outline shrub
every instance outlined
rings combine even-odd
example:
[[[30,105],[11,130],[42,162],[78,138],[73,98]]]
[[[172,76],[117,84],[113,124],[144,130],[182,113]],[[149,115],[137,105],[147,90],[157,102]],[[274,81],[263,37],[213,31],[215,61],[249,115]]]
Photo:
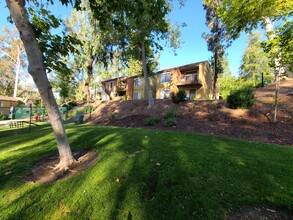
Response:
[[[186,98],[186,93],[184,89],[183,88],[179,88],[179,90],[175,95],[173,92],[171,96],[173,103],[177,103],[178,104],[180,102],[184,102]]]
[[[0,114],[0,120],[8,120],[9,119],[9,115],[4,114]]]
[[[168,109],[166,113],[165,118],[175,118],[179,116],[179,112],[175,109],[171,108],[172,109]]]
[[[146,126],[154,126],[159,120],[160,119],[156,116],[151,116],[149,117],[145,119],[144,118],[143,124]]]
[[[232,92],[227,98],[227,102],[229,107],[233,109],[240,108],[241,108],[245,109],[250,107],[254,104],[255,100],[253,90],[251,87],[245,87]]]
[[[163,122],[163,126],[166,127],[176,126],[177,125],[177,121],[176,118],[166,118]]]
[[[85,114],[89,114],[89,113],[93,112],[94,108],[92,105],[87,105],[83,107],[84,111]]]
[[[110,116],[107,118],[111,121],[113,121],[117,119],[116,115],[114,114]]]

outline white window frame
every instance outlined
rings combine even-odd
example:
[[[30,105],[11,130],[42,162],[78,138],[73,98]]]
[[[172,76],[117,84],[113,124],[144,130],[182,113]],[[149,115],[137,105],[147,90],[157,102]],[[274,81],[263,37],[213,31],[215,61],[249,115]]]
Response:
[[[165,72],[167,73],[162,73],[161,76],[160,81],[163,85],[163,83],[167,83],[171,81],[171,72]],[[168,77],[165,76],[169,75],[168,76]]]
[[[141,99],[141,93],[139,92],[134,92],[133,97],[134,100],[138,100]],[[136,96],[137,94],[137,98]]]
[[[137,87],[142,86],[142,79],[140,78],[135,78],[134,81],[134,86]]]

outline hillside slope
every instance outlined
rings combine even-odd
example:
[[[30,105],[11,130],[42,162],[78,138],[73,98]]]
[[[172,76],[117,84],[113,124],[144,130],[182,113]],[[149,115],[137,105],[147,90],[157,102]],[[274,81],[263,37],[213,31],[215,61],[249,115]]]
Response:
[[[155,100],[155,106],[151,109],[147,109],[147,101],[140,100],[124,101],[100,101],[95,103],[95,110],[92,114],[93,119],[91,123],[97,125],[109,125],[125,127],[139,127],[155,129],[173,130],[206,134],[225,136],[271,143],[275,143],[289,145],[293,146],[293,79],[288,79],[281,82],[279,106],[277,123],[272,122],[274,108],[273,104],[274,96],[274,85],[270,85],[264,88],[255,89],[255,95],[257,100],[254,106],[247,110],[237,109],[236,110],[227,108],[224,100],[208,101],[188,101],[179,104],[175,104],[170,100]],[[166,111],[171,108],[176,109],[181,113],[177,120],[177,126],[165,128],[162,124]],[[160,120],[155,126],[144,126],[143,120],[151,115],[159,116]]]

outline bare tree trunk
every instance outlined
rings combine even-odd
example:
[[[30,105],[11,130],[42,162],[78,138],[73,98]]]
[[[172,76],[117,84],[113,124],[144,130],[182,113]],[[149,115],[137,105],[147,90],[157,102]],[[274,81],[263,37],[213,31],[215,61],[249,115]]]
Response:
[[[20,66],[20,52],[21,54],[20,48],[17,48],[18,50],[16,62],[15,66],[16,68],[16,70],[15,75],[16,73],[15,82],[13,97],[17,97],[18,82],[19,78]]]
[[[147,70],[146,58],[145,51],[145,43],[143,39],[142,44],[142,57],[143,69],[145,84],[148,96],[148,103],[149,103],[147,108],[150,108],[154,106],[154,100],[152,94],[152,92],[150,88],[149,80]]]
[[[217,51],[214,55],[214,73],[213,88],[213,95],[212,99],[216,99],[217,85],[218,77],[219,73],[218,66],[218,56]]]
[[[60,162],[56,168],[62,169],[66,169],[75,162],[73,157],[71,151],[67,137],[62,120],[61,115],[52,91],[52,88],[49,82],[46,74],[46,70],[42,58],[42,54],[37,43],[35,35],[33,30],[28,19],[24,0],[6,0],[7,5],[9,9],[14,22],[20,34],[20,37],[24,45],[26,53],[28,58],[29,66],[28,70],[34,81],[39,91],[41,97],[46,108],[48,112],[49,119],[53,129],[55,137],[56,137],[57,145],[60,157]]]
[[[274,123],[277,122],[277,116],[278,104],[279,88],[279,80],[280,82],[279,72],[276,72],[275,81],[276,81],[275,84],[275,90],[274,105],[274,116],[273,121]]]
[[[87,70],[87,78],[85,82],[85,90],[87,98],[87,103],[90,103],[91,101],[90,89],[89,88],[90,84],[93,71],[94,56],[93,58],[92,56],[88,63]]]

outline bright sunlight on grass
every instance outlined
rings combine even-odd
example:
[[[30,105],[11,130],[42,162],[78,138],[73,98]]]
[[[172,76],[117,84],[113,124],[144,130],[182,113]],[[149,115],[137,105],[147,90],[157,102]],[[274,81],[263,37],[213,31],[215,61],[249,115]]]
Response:
[[[99,161],[95,166],[76,176],[50,184],[24,182],[24,177],[29,174],[32,166],[42,159],[56,154],[57,150],[53,132],[47,124],[32,128],[32,132],[28,134],[28,128],[0,130],[0,219],[218,219],[222,219],[233,210],[248,205],[263,205],[289,210],[293,210],[293,149],[289,147],[242,141],[216,137],[174,132],[168,132],[139,129],[130,129],[81,125],[67,125],[68,136],[73,150],[82,149],[96,149],[99,154]]]

